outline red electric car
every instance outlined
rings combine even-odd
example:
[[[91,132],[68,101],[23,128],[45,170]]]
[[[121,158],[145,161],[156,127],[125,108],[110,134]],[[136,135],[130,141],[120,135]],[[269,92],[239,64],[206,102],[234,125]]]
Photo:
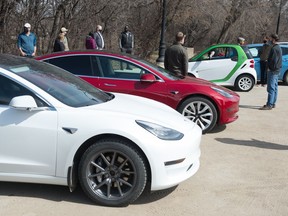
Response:
[[[168,71],[162,68],[134,56],[102,51],[78,51],[58,52],[38,57],[35,59],[55,65],[68,71],[82,78],[96,87],[108,92],[117,92],[131,94],[146,97],[166,104],[180,112],[180,113],[196,123],[201,127],[204,133],[213,129],[216,124],[226,124],[234,121],[238,118],[237,113],[239,109],[239,95],[233,91],[204,80],[197,78],[176,76]]]

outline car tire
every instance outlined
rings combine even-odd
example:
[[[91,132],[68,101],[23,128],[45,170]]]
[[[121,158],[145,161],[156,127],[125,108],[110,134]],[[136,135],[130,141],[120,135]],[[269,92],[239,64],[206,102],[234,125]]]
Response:
[[[245,75],[240,75],[236,80],[235,85],[235,89],[239,91],[246,92],[250,91],[254,86],[255,83],[253,77],[249,75],[243,74]]]
[[[126,206],[136,200],[140,196],[144,189],[147,181],[147,170],[143,159],[139,152],[133,147],[127,143],[122,141],[111,139],[103,140],[97,142],[88,148],[83,155],[80,161],[79,168],[79,180],[82,188],[86,195],[95,202],[102,205],[118,207],[121,206]]]
[[[217,111],[215,106],[212,102],[205,98],[201,97],[192,97],[190,98],[185,100],[179,107],[178,111],[184,116],[191,120],[198,125],[202,129],[202,133],[206,133],[210,131],[215,127],[218,117]]]

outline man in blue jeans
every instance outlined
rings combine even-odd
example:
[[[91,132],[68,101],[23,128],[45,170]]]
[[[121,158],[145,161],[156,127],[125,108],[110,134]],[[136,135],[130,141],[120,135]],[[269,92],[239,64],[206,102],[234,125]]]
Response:
[[[267,82],[267,86],[268,98],[266,103],[262,108],[261,106],[260,110],[271,110],[271,109],[276,107],[276,103],[278,94],[278,78],[280,71],[282,67],[282,52],[280,47],[277,42],[278,40],[279,42],[279,38],[277,34],[272,34],[271,37],[272,46],[270,52],[269,51],[268,61]]]

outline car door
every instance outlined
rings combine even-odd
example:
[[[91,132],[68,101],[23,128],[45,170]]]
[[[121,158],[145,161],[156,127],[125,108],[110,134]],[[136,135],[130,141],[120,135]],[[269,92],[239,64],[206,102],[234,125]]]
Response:
[[[237,51],[235,48],[231,47],[219,47],[212,50],[209,50],[195,60],[191,62],[189,62],[189,66],[188,71],[189,71],[196,75],[196,77],[202,78],[206,80],[212,81],[216,81],[225,80],[226,78],[236,65],[237,63],[238,58]]]
[[[2,172],[3,173],[14,175],[15,174],[44,175],[55,176],[56,156],[57,134],[57,112],[54,110],[39,111],[19,110],[8,105],[10,101],[14,96],[31,95],[36,99],[38,106],[47,106],[47,104],[40,99],[33,93],[26,88],[6,77],[0,75],[0,135],[1,139],[0,144],[0,177]]]
[[[99,88],[105,91],[111,92],[115,92],[124,93],[140,96],[152,99],[165,103],[167,103],[167,91],[165,82],[157,76],[153,74],[155,78],[155,81],[151,82],[147,81],[141,81],[141,75],[146,74],[152,74],[151,72],[144,68],[131,62],[122,59],[104,56],[98,56],[97,58],[98,66],[94,66],[94,68],[99,68],[104,77],[99,77]]]

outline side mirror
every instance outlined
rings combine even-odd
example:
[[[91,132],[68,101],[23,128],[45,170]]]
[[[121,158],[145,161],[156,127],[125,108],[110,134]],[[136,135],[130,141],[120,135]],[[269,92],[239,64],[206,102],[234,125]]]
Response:
[[[32,111],[33,110],[44,110],[48,108],[46,107],[38,107],[36,103],[36,102],[32,96],[28,95],[22,95],[24,96],[19,96],[12,98],[12,99],[9,104],[9,106],[15,108],[15,109],[24,110]]]
[[[145,74],[141,75],[140,80],[142,82],[155,82],[156,80],[155,76],[154,75],[149,73],[150,74]]]

